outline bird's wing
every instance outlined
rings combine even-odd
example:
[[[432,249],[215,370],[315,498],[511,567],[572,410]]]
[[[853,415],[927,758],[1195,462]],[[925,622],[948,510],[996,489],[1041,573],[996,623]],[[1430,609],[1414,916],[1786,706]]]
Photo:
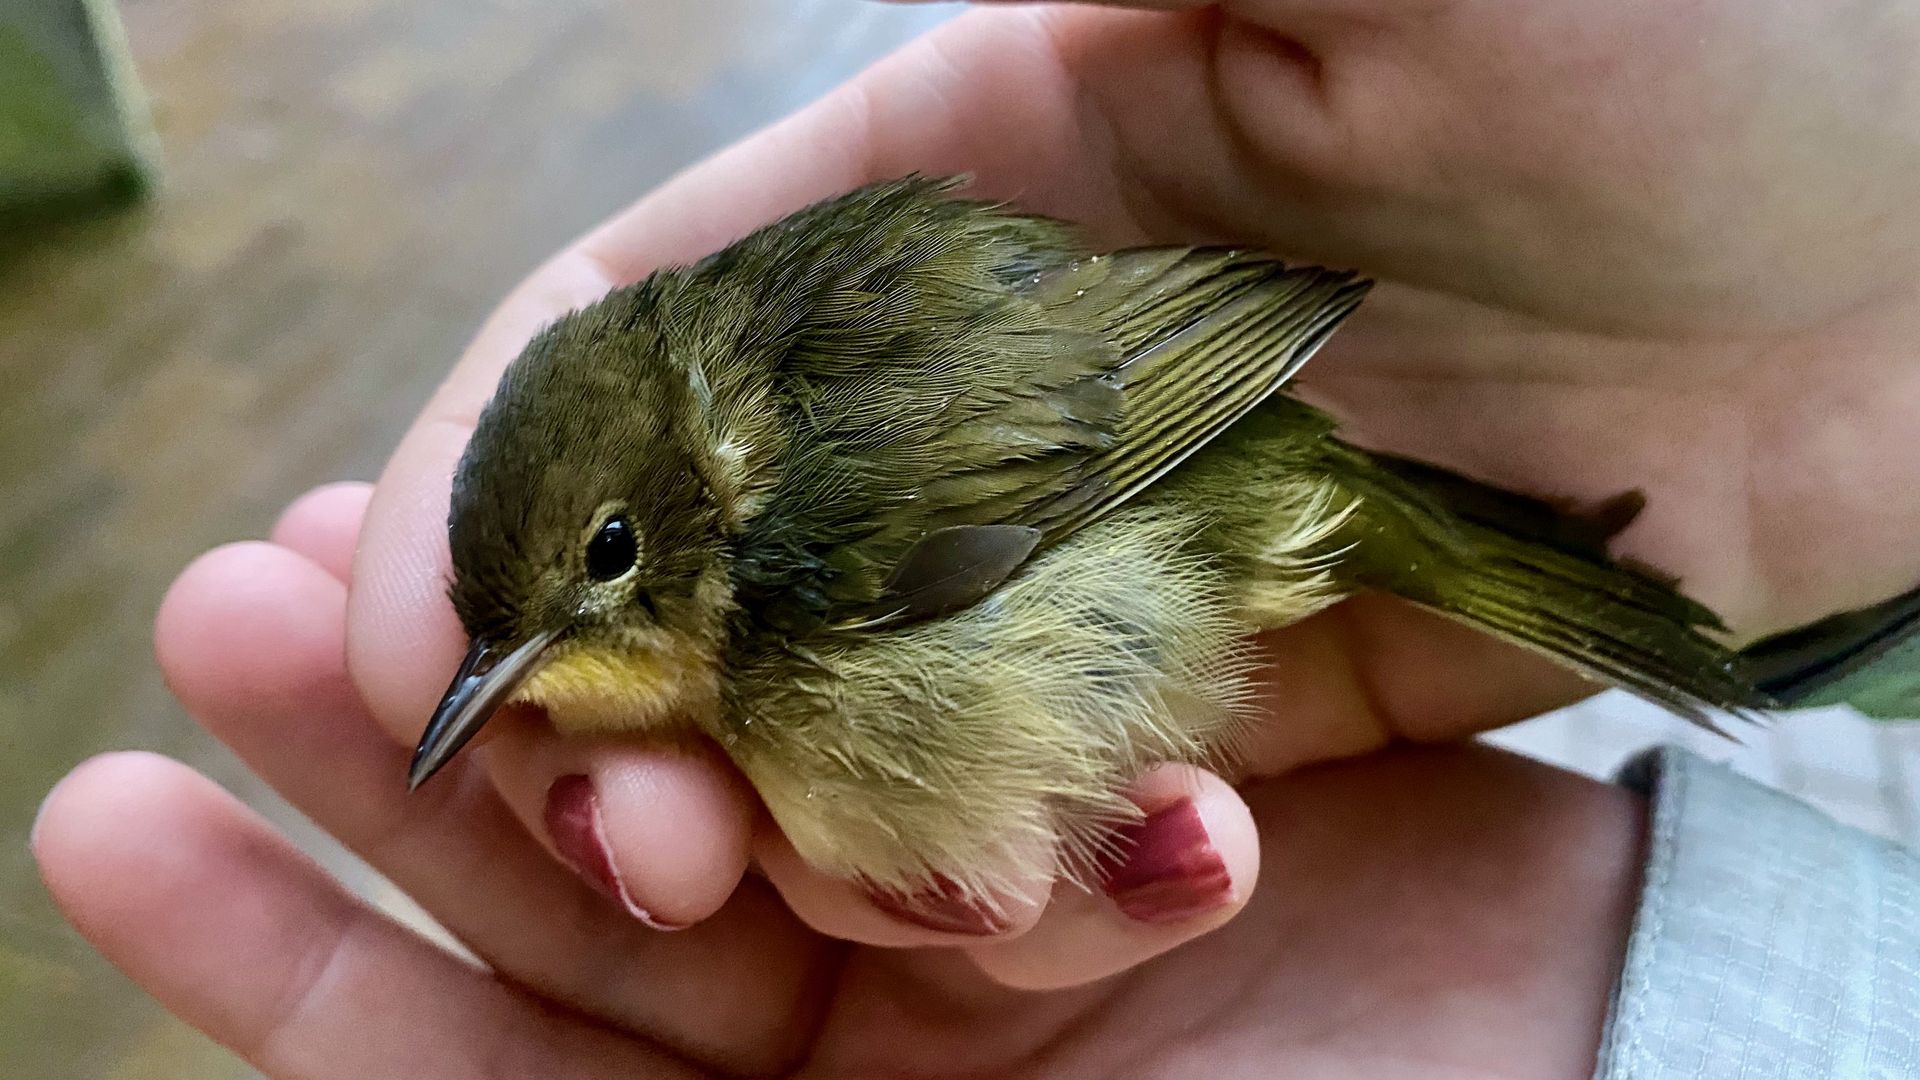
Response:
[[[1041,529],[1047,541],[1057,541],[1121,505],[1206,444],[1287,382],[1361,301],[1371,284],[1350,274],[1317,267],[1290,268],[1269,257],[1215,249],[1147,249],[1067,267],[1035,286],[1035,301],[1059,306],[1063,317],[1075,323],[1099,319],[1103,334],[1119,348],[1122,360],[1108,378],[1117,381],[1124,401],[1115,440],[1080,467],[1085,479],[1011,519]]]
[[[965,453],[961,457],[984,464],[947,471],[927,486],[937,508],[924,543],[967,553],[964,567],[909,549],[869,608],[869,617],[896,624],[945,613],[980,599],[1016,570],[1028,553],[1064,539],[1119,507],[1212,440],[1289,380],[1363,298],[1370,284],[1350,274],[1317,267],[1290,268],[1269,257],[1223,249],[1153,248],[1077,260],[1023,280],[1018,292],[1040,315],[1039,323],[1064,342],[1095,340],[1107,360],[1078,378],[1038,389],[1007,408],[988,411],[943,433],[945,445],[966,448],[977,442],[998,443],[998,454]],[[1028,447],[1070,448],[1072,452],[1032,452]],[[1071,345],[1062,352],[1084,355],[1086,350]]]

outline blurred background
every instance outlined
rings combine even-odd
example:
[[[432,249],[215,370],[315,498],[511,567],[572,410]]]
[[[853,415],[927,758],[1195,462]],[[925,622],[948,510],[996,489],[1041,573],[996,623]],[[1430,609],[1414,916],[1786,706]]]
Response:
[[[406,423],[495,300],[548,253],[690,161],[809,100],[952,9],[830,0],[129,0],[0,0],[0,1078],[226,1078],[252,1075],[223,1051],[173,1022],[86,947],[50,908],[25,850],[38,799],[77,760],[112,747],[154,749],[193,762],[286,826],[330,867],[390,905],[380,883],[268,794],[170,702],[149,656],[148,623],[169,578],[201,549],[264,532],[285,502],[322,481],[373,477]],[[1739,748],[1701,738],[1615,694],[1502,734],[1496,740],[1597,775],[1651,742],[1678,737],[1873,830],[1920,843],[1920,732],[1910,725],[1866,726],[1841,709],[1805,714]]]
[[[170,702],[150,657],[149,621],[171,575],[203,548],[264,532],[290,497],[335,478],[373,478],[405,425],[493,304],[544,256],[693,160],[812,99],[951,9],[820,0],[123,0],[117,12],[136,85],[119,64],[113,6],[72,0],[0,0],[0,1079],[223,1078],[252,1075],[219,1049],[170,1021],[68,930],[45,899],[24,844],[44,791],[82,757],[111,747],[146,747],[193,762],[293,829],[329,864],[371,888],[372,882],[270,797]]]

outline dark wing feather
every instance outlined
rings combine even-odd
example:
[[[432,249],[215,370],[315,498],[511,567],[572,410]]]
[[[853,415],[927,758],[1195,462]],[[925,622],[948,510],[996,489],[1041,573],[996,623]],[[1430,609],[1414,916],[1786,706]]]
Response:
[[[1033,552],[1041,537],[1037,529],[1014,525],[951,526],[933,532],[916,543],[893,572],[874,606],[873,625],[917,621],[959,611],[981,600],[1016,571]]]

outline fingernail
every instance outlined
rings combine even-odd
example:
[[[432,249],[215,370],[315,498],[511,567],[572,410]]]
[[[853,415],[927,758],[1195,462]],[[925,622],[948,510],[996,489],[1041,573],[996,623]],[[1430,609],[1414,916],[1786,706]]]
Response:
[[[869,890],[869,897],[876,907],[896,919],[937,932],[971,936],[988,936],[1004,932],[1011,927],[1011,921],[978,899],[970,897],[957,882],[940,874],[931,886],[909,893],[879,889]]]
[[[1212,843],[1193,799],[1184,798],[1121,830],[1119,838],[1124,860],[1107,874],[1103,887],[1124,914],[1137,921],[1154,924],[1179,922],[1216,909],[1233,901],[1233,884],[1228,869]]]
[[[549,788],[544,817],[549,836],[562,859],[590,884],[606,896],[619,902],[634,917],[649,927],[660,930],[674,930],[682,927],[659,920],[633,899],[615,868],[605,836],[597,795],[589,777],[577,774],[560,777]]]

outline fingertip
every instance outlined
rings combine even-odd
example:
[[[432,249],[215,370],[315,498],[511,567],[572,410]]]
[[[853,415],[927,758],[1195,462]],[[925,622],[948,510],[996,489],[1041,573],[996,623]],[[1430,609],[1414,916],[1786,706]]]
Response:
[[[368,505],[372,497],[372,485],[356,481],[343,481],[316,487],[294,500],[281,514],[270,534],[272,542],[307,557],[342,583],[350,579],[352,562]]]
[[[757,806],[749,790],[717,753],[703,745],[671,746],[561,739],[535,710],[508,709],[489,723],[490,739],[475,755],[514,814],[559,862],[643,924],[661,930],[683,929],[705,920],[726,904],[746,872],[752,825]]]
[[[344,591],[339,583],[301,555],[267,542],[242,542],[215,549],[195,560],[179,575],[162,601],[155,623],[155,653],[169,686],[189,710],[204,718],[312,692],[318,683],[331,683],[338,674],[342,644]]]
[[[226,595],[230,578],[244,578],[255,566],[276,563],[275,546],[263,541],[241,541],[220,546],[200,554],[178,573],[163,596],[156,615],[157,637],[165,638],[198,624],[201,611],[216,597]]]
[[[115,775],[124,759],[147,756],[138,751],[116,751],[101,754],[84,760],[61,778],[43,798],[29,832],[29,847],[38,856],[48,843],[57,850],[69,834],[69,827],[75,823],[76,811],[83,813],[90,807],[98,805],[87,797],[96,792],[112,794],[118,786],[103,783],[104,779]]]
[[[65,913],[81,927],[90,908],[109,902],[133,883],[123,871],[128,859],[146,851],[165,849],[167,824],[174,816],[168,808],[193,795],[193,787],[209,783],[181,764],[153,753],[119,750],[87,759],[62,778],[44,797],[29,834],[29,846],[48,890]]]
[[[644,913],[650,925],[673,928],[690,926],[709,917],[726,902],[746,872],[755,804],[752,795],[731,768],[708,749],[604,746],[592,751],[589,775],[600,802],[609,854],[629,907]]]
[[[985,973],[1003,985],[1022,990],[1054,990],[1083,984],[1127,970],[1224,925],[1244,907],[1257,884],[1260,840],[1249,809],[1236,791],[1220,777],[1188,766],[1165,766],[1142,777],[1130,793],[1147,817],[1123,836],[1126,848],[1095,891],[1062,884],[1042,920],[1020,939],[973,949],[972,957]]]
[[[1194,766],[1168,765],[1154,769],[1140,778],[1128,794],[1148,816],[1145,830],[1151,832],[1153,820],[1161,815],[1190,813],[1199,823],[1201,841],[1211,853],[1199,859],[1217,858],[1224,873],[1224,888],[1235,910],[1248,899],[1256,885],[1260,867],[1260,836],[1252,814],[1240,793],[1219,775]],[[1117,887],[1111,876],[1105,885],[1110,897]],[[1136,859],[1142,854],[1137,846],[1129,855]]]

